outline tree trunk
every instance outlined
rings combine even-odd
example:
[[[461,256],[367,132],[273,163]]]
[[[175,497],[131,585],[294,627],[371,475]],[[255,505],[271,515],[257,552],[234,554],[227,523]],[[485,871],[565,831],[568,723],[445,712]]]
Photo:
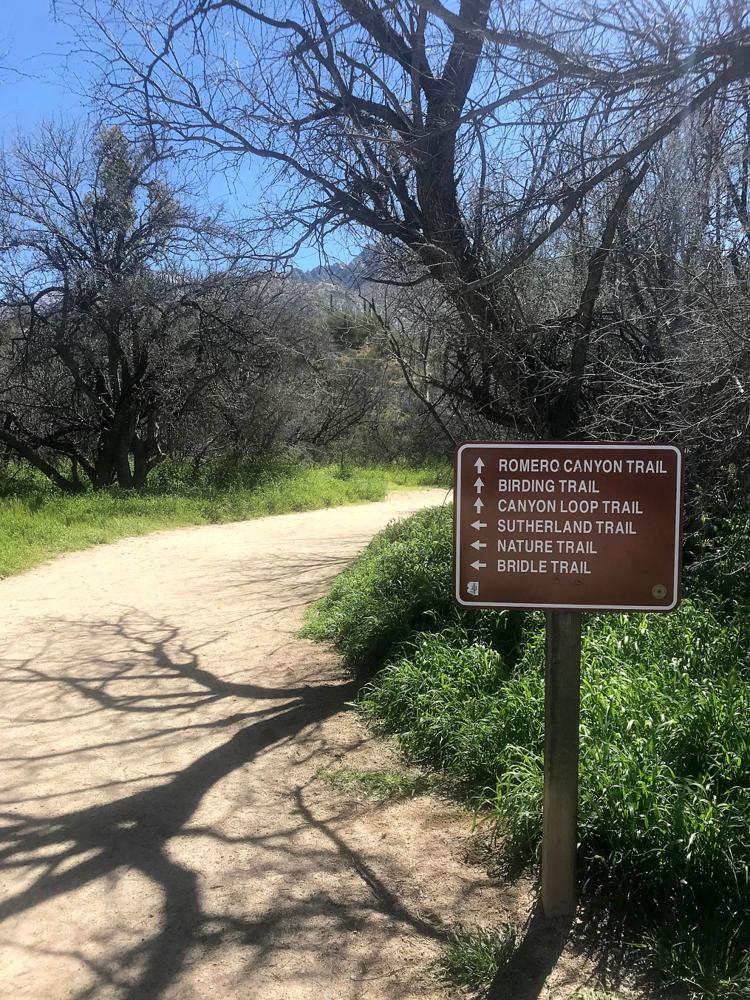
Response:
[[[39,470],[59,488],[66,493],[82,493],[85,487],[77,479],[71,480],[66,479],[55,467],[40,456],[31,445],[19,438],[10,431],[0,428],[0,440],[7,445],[10,450]]]

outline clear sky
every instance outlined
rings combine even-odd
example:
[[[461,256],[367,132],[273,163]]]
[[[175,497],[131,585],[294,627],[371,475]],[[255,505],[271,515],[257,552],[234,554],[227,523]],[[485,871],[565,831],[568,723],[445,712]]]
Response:
[[[72,60],[67,57],[76,44],[72,32],[62,21],[54,19],[49,0],[5,0],[0,35],[0,64],[3,68],[0,72],[0,126],[5,142],[18,129],[32,129],[39,120],[46,117],[85,115],[86,109],[79,93],[79,83],[73,79],[70,70],[73,62],[85,86],[86,68],[81,60]]]
[[[0,25],[0,144],[11,145],[18,130],[31,132],[42,119],[64,118],[66,122],[85,121],[90,111],[85,95],[92,84],[91,70],[84,53],[77,53],[74,33],[61,16],[56,17],[50,0],[0,0],[3,16]],[[250,180],[252,169],[240,171],[229,169],[225,172],[217,170],[199,196],[223,202],[231,213],[242,213],[243,207],[252,203],[255,186]],[[299,252],[296,262],[302,269],[317,266],[320,262],[317,251],[312,248]],[[330,257],[346,260],[352,256],[343,247],[329,246]]]

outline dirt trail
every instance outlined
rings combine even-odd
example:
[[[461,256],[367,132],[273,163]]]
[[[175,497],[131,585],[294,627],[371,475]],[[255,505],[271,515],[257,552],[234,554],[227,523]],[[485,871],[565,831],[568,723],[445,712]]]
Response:
[[[445,927],[457,921],[494,922],[507,916],[490,879],[461,859],[471,820],[433,798],[374,808],[330,790],[314,777],[319,767],[338,760],[374,766],[389,752],[366,734],[346,704],[355,691],[336,657],[296,636],[303,610],[379,528],[394,518],[445,500],[442,491],[416,491],[394,495],[387,502],[161,533],[62,557],[22,576],[0,582],[2,841],[0,845],[0,996],[12,998],[119,998],[314,1000],[443,996],[427,974]]]

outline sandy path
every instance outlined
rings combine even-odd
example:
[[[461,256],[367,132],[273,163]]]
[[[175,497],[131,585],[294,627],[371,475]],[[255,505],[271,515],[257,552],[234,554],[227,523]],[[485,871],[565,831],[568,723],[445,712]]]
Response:
[[[438,994],[424,970],[436,954],[442,926],[493,907],[489,881],[458,857],[471,822],[446,804],[426,799],[378,808],[344,799],[314,777],[319,767],[341,758],[371,766],[388,751],[369,740],[345,704],[355,693],[338,660],[324,649],[295,637],[304,608],[382,525],[399,516],[444,500],[442,491],[414,491],[380,503],[157,534],[68,555],[19,577],[0,581],[0,649],[2,720],[0,996],[14,998],[306,998],[403,998]]]

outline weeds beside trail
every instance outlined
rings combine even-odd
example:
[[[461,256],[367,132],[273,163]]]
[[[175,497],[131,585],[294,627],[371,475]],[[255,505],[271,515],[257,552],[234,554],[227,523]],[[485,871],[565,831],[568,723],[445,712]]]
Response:
[[[166,528],[243,520],[268,515],[323,508],[357,502],[382,500],[391,489],[449,484],[450,472],[448,465],[435,464],[418,468],[403,464],[310,466],[290,459],[258,462],[210,462],[195,469],[190,462],[167,461],[153,472],[148,489],[141,492],[116,490],[90,491],[76,495],[63,494],[42,477],[19,465],[5,470],[0,481],[0,577],[18,573],[58,553],[77,550],[130,535],[138,535]]]
[[[381,802],[392,802],[411,798],[431,792],[435,785],[435,780],[431,776],[394,769],[378,769],[366,770],[342,767],[338,768],[320,768],[316,774],[316,778],[341,791],[356,796]]]
[[[705,576],[676,612],[668,615],[606,614],[586,618],[583,641],[579,859],[584,908],[595,896],[667,983],[686,984],[696,997],[750,997],[750,693],[748,610],[744,602],[713,595],[712,580]],[[360,709],[379,731],[396,734],[409,760],[439,768],[461,781],[470,796],[529,861],[535,859],[541,838],[544,630],[541,614],[463,611],[450,600],[451,510],[428,510],[382,533],[311,612],[306,634],[330,640],[355,665],[386,663],[360,695]]]
[[[460,927],[451,932],[442,959],[438,962],[436,970],[439,979],[450,985],[455,985],[469,990],[473,996],[486,997],[486,989],[497,973],[511,957],[520,939],[519,930],[510,924],[498,928],[479,928],[475,930]]]

